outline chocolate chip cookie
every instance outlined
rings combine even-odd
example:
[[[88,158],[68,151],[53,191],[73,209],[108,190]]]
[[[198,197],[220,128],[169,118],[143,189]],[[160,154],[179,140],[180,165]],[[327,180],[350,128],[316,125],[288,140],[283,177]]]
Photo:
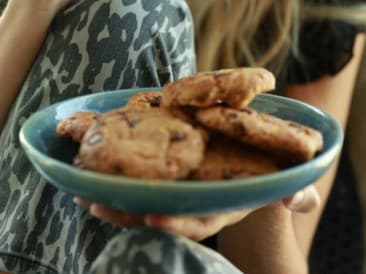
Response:
[[[85,133],[89,128],[92,124],[96,122],[100,116],[100,114],[92,112],[78,112],[71,115],[67,118],[59,123],[56,130],[58,135],[62,137],[71,137],[74,142],[80,142]]]
[[[216,136],[209,144],[206,149],[204,159],[198,170],[194,171],[191,176],[193,179],[200,180],[223,180],[243,178],[266,174],[278,171],[280,169],[275,156],[267,154],[257,149],[254,149],[240,142],[222,136],[218,137]]]
[[[144,112],[138,112],[125,110],[113,115],[107,115],[100,118],[86,133],[82,141],[78,156],[83,166],[87,169],[112,174],[143,178],[162,179],[177,179],[186,177],[192,170],[197,169],[203,158],[204,146],[204,142],[200,133],[189,124],[182,121],[172,116],[164,110],[153,108]]]
[[[212,106],[220,102],[224,102],[234,108],[239,109],[244,107],[259,93],[269,91],[275,89],[275,79],[272,73],[262,68],[239,68],[237,69],[227,69],[211,72],[204,72],[169,83],[163,87],[162,106],[184,106],[207,107]]]
[[[294,161],[298,161],[303,162],[312,159],[316,153],[322,150],[323,144],[323,139],[321,133],[313,129],[294,122],[285,120],[263,113],[259,113],[250,108],[244,108],[240,110],[231,109],[226,107],[219,106],[205,109],[199,109],[196,114],[197,120],[210,129],[218,131],[226,135],[245,143],[253,145],[262,149],[282,156],[291,158]]]
[[[126,105],[126,107],[130,107],[139,109],[140,110],[147,110],[147,109],[160,107],[162,92],[160,91],[150,91],[148,92],[144,92],[138,93],[132,96],[131,96]]]

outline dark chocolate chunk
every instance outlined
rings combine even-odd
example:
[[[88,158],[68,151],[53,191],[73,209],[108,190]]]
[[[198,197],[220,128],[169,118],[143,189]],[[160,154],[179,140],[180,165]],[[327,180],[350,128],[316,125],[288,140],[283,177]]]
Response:
[[[123,174],[123,169],[119,163],[117,163],[114,165],[114,169],[115,173],[119,174]]]
[[[231,173],[230,170],[224,169],[222,171],[222,179],[226,180],[234,178],[233,177]]]
[[[123,120],[127,120],[128,119],[126,114],[125,113],[121,113],[120,115],[120,119]]]
[[[238,114],[234,112],[233,112],[226,114],[226,117],[229,119],[233,119],[238,118]]]
[[[130,120],[126,114],[123,113],[121,114],[120,115],[121,120],[126,120],[128,124],[131,128],[133,128],[142,120],[135,119],[137,120]]]
[[[172,142],[176,142],[184,140],[186,138],[186,134],[185,134],[181,132],[175,131],[171,133],[170,137],[170,141]]]
[[[293,122],[289,122],[288,124],[290,127],[299,128],[300,128],[300,125],[297,123]]]
[[[127,120],[128,123],[131,128],[133,128],[139,123],[140,123],[141,120]]]
[[[159,107],[161,103],[161,96],[156,96],[158,97],[149,98],[149,100],[148,101],[151,107]]]

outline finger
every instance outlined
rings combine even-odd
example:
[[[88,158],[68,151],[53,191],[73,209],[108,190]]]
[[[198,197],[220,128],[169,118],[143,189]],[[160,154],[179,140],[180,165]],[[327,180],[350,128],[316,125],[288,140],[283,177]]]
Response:
[[[248,209],[237,211],[232,212],[228,214],[229,213],[224,213],[226,216],[226,226],[232,225],[239,222],[251,213],[257,210],[259,208],[251,208],[253,209]]]
[[[85,208],[89,208],[92,203],[90,201],[82,199],[83,198],[78,197],[74,197],[73,200],[74,203],[80,206]]]
[[[206,218],[198,218],[186,216],[181,216],[175,217],[171,216],[149,215],[145,218],[145,224],[152,227],[161,229],[184,236],[190,238],[194,240],[199,241],[209,236],[214,234],[219,228],[224,226],[220,224],[221,218],[220,219],[212,217]]]
[[[214,215],[206,217],[178,216],[147,215],[145,219],[145,224],[149,226],[169,231],[192,239],[198,241],[200,241],[208,237],[213,235],[219,231],[224,227],[238,222],[252,211],[246,210],[244,211],[240,211],[228,213]]]
[[[109,208],[99,204],[94,203],[90,206],[89,210],[92,215],[98,218],[111,223],[125,227],[135,226],[144,224],[144,216],[141,214],[126,212]]]
[[[319,207],[321,203],[320,197],[318,192],[315,186],[311,185],[296,193],[292,196],[290,198],[284,199],[284,204],[291,210],[295,212],[306,213],[310,212]]]

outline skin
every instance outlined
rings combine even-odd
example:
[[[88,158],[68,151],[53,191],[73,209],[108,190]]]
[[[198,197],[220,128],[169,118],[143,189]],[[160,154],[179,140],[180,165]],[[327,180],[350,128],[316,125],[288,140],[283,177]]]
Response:
[[[70,0],[10,0],[0,19],[0,82],[3,84],[1,92],[0,109],[0,129],[2,128],[10,108],[20,89],[23,82],[29,71],[46,36],[49,27],[55,15],[61,10],[65,8]],[[27,40],[27,43],[22,42]]]
[[[0,81],[2,83],[0,106],[0,132],[2,128],[10,108],[20,89],[30,69],[47,34],[48,29],[53,19],[57,13],[65,8],[70,0],[9,0],[8,4],[0,18]],[[0,271],[0,274],[6,274],[8,273]],[[27,44],[22,42],[27,40]]]
[[[144,224],[187,236],[195,240],[201,240],[220,231],[219,238],[219,250],[236,265],[247,273],[307,273],[307,266],[306,262],[314,232],[324,205],[320,206],[318,192],[322,201],[327,199],[337,165],[335,164],[316,184],[317,193],[312,186],[300,192],[300,199],[294,204],[294,196],[284,200],[259,209],[252,209],[205,217],[179,216],[163,216],[151,215],[143,216]],[[2,99],[0,103],[0,128],[2,127],[8,112],[47,34],[47,30],[54,16],[68,4],[68,0],[10,0],[8,6],[0,19],[0,80],[3,85]],[[354,58],[341,73],[334,77],[326,77],[308,85],[288,87],[285,95],[307,102],[323,109],[334,115],[343,126],[345,126],[355,78],[360,58],[360,50],[363,45],[363,37],[358,37],[356,45]],[[99,218],[121,225],[132,225],[123,222],[130,213],[113,210],[100,205],[76,199],[75,202],[89,209],[91,214]],[[26,38],[29,43],[18,43]],[[308,214],[294,213],[298,212],[312,212]]]

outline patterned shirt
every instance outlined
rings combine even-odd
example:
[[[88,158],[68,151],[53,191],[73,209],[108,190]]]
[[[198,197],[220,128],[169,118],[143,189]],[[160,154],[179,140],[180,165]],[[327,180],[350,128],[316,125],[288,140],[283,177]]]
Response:
[[[188,8],[184,0],[75,0],[66,10],[55,18],[47,38],[8,116],[7,122],[1,133],[0,140],[0,268],[14,273],[85,273],[109,240],[122,229],[100,221],[72,203],[72,196],[46,183],[34,169],[21,149],[18,138],[20,128],[25,120],[33,113],[49,105],[68,98],[96,92],[137,87],[155,87],[181,77],[195,73],[195,61],[192,19]],[[0,7],[4,7],[5,1],[0,0]]]

